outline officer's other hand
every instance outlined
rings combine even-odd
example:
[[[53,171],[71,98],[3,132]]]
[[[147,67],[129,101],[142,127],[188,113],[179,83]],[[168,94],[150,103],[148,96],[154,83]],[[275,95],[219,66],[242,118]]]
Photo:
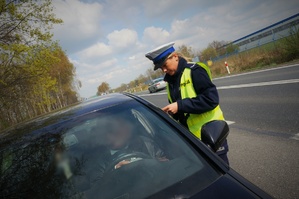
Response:
[[[166,106],[163,108],[161,109],[165,112],[171,114],[176,114],[178,110],[178,106],[177,102],[170,104]]]

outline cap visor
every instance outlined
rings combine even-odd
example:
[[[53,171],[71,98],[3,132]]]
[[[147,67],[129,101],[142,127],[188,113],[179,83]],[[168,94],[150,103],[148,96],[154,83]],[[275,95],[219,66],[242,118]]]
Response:
[[[165,62],[164,60],[164,62],[156,64],[154,67],[154,71],[155,71],[160,68],[162,67]]]
[[[159,62],[155,64],[154,70],[156,70],[162,67],[165,63],[168,58],[168,56],[172,53],[169,53],[169,54],[161,59],[161,61],[159,61]]]

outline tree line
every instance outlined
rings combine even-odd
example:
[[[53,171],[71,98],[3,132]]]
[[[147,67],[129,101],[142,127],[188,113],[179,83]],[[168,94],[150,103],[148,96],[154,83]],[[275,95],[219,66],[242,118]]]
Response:
[[[0,130],[20,122],[68,105],[77,102],[77,90],[80,86],[80,82],[76,80],[75,72],[75,68],[57,42],[52,40],[52,35],[50,31],[54,24],[61,24],[62,20],[55,17],[53,13],[53,7],[50,0],[37,1],[33,0],[0,0],[0,99],[0,107],[1,111],[0,118]]]

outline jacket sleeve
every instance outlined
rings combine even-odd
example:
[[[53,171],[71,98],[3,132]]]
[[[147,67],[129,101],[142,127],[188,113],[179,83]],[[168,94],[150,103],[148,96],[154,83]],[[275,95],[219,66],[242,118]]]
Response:
[[[218,91],[217,91],[216,87],[211,81],[208,75],[205,70],[201,67],[195,67],[192,69],[191,74],[194,89],[197,94],[197,96],[193,98],[187,98],[182,100],[178,100],[178,111],[181,112],[187,113],[200,114],[214,109],[219,103]]]

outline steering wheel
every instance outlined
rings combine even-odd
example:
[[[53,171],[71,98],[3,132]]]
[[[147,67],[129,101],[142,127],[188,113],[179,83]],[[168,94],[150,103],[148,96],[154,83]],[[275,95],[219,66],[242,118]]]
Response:
[[[108,173],[114,171],[115,169],[115,165],[124,160],[130,160],[130,163],[143,159],[152,159],[152,157],[144,153],[140,152],[134,152],[126,150],[122,150],[117,152],[112,156],[112,162],[107,166],[105,172],[103,173]]]

